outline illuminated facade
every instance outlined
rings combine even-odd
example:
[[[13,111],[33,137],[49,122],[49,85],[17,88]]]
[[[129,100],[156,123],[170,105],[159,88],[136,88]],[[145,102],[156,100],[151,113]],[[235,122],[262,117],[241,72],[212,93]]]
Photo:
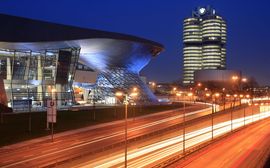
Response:
[[[226,47],[225,49],[226,41],[226,24],[223,18],[216,14],[215,10],[209,7],[200,7],[192,13],[192,17],[184,19],[183,38],[183,45],[184,43],[183,52],[183,84],[185,85],[194,84],[194,73],[196,70],[209,69],[226,69]]]
[[[53,98],[57,100],[57,107],[60,108],[73,105],[75,103],[74,88],[74,79],[76,72],[81,70],[98,73],[96,83],[87,85],[90,89],[84,94],[89,100],[93,94],[101,103],[111,99],[111,103],[115,103],[115,92],[120,91],[128,93],[135,87],[138,89],[139,95],[136,101],[144,103],[152,103],[157,101],[155,97],[148,87],[142,82],[139,76],[140,70],[149,63],[153,56],[158,55],[163,48],[159,43],[129,35],[75,27],[51,23],[7,15],[0,14],[0,21],[5,24],[1,25],[0,38],[0,70],[1,74],[0,87],[6,93],[1,93],[0,103],[5,104],[13,108],[14,111],[27,111],[32,110],[36,111],[43,110],[46,106],[46,100]],[[92,82],[86,77],[84,82]]]

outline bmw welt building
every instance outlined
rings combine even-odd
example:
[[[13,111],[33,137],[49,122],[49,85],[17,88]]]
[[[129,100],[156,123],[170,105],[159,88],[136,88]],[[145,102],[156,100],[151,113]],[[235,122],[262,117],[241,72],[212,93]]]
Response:
[[[96,80],[89,88],[86,95],[95,95],[95,101],[106,102],[107,99],[114,99],[116,90],[128,93],[135,87],[138,89],[139,94],[137,101],[144,103],[149,103],[156,102],[156,98],[150,90],[141,79],[139,75],[140,70],[148,64],[152,58],[159,54],[163,48],[161,44],[148,40],[128,35],[63,25],[13,16],[0,14],[0,20],[2,24],[0,28],[0,86],[1,94],[0,99],[1,103],[10,107],[17,111],[32,108],[44,108],[46,105],[46,100],[52,98],[57,99],[57,104],[59,108],[65,106],[70,106],[75,103],[74,86],[74,80],[78,65],[87,67],[88,71],[97,73]],[[85,78],[85,83],[87,83],[88,78]]]

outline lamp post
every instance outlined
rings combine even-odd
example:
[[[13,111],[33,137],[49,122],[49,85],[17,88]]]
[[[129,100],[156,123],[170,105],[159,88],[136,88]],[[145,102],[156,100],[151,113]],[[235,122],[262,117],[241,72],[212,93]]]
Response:
[[[196,94],[195,97],[197,94],[199,101],[200,99],[201,91],[202,83],[197,83],[197,91],[194,93]]]
[[[125,168],[127,168],[127,108],[128,104],[127,95],[125,95],[125,103],[124,101],[125,105]]]
[[[231,96],[230,94],[226,94],[227,99],[228,98],[232,97]],[[231,106],[231,99],[229,99],[230,104]],[[225,99],[225,107],[226,105],[226,98]],[[231,108],[231,107],[230,106],[230,108]]]
[[[181,93],[176,93],[178,103],[180,100],[180,98],[179,98],[181,95]]]
[[[213,126],[213,121],[214,107],[214,103],[212,98],[211,96],[212,101],[211,99],[212,104],[211,117],[211,121],[212,135],[211,133],[212,137],[211,136],[212,140],[213,140],[214,135],[213,134],[214,129]],[[207,96],[205,97],[209,97],[212,95],[209,93],[204,94]]]
[[[184,106],[183,117],[183,156],[185,159],[185,119],[186,121],[185,116],[185,110],[186,112],[185,105],[185,94],[184,96],[184,101],[183,108]]]
[[[127,167],[127,108],[128,102],[127,98],[128,100],[128,95],[126,94],[121,93],[123,92],[117,92],[116,91],[115,96],[120,97],[124,96],[124,102],[123,102],[125,105],[125,168]]]
[[[240,105],[242,105],[242,98],[245,96],[241,94],[239,95]],[[245,124],[245,106],[244,108],[244,126]]]
[[[226,109],[226,104],[225,91],[227,89],[223,88],[222,90],[222,94],[223,108],[224,112]]]
[[[215,93],[214,97],[215,111],[212,110],[211,120],[212,128],[212,141],[214,138],[214,113],[216,113],[216,99],[221,95],[219,93]]]
[[[231,133],[233,130],[233,111],[235,107],[235,102],[238,95],[236,94],[234,94],[234,105],[232,110],[231,108]]]
[[[156,86],[156,83],[154,82],[149,82],[150,87],[153,92],[155,92],[156,87],[155,89]]]
[[[214,107],[214,113],[218,112],[217,111],[216,104],[216,98],[217,98],[221,95],[219,93],[215,93],[214,98],[214,105],[215,109]]]
[[[129,95],[127,94],[122,93],[124,92],[117,92],[116,91],[115,96],[120,97],[124,97],[125,111],[125,168],[127,168],[127,131],[128,133],[127,128],[128,130],[127,125],[127,119],[128,115],[127,117],[128,111],[128,97]],[[139,94],[136,92],[132,92],[130,95],[131,97],[135,97]]]
[[[233,83],[234,82],[238,81],[239,77],[236,75],[232,76]],[[237,90],[238,90],[238,89],[237,88]]]
[[[246,106],[244,106],[244,125],[245,127],[246,114]],[[250,97],[250,95],[246,95],[246,98],[249,99]],[[246,100],[246,103],[248,103],[250,102]]]
[[[52,143],[54,139],[54,113],[53,115],[54,110],[52,108],[51,121],[51,139]],[[52,94],[52,98],[53,104],[55,102],[56,103],[55,95],[56,89],[51,89]],[[53,108],[55,107],[50,107]],[[56,104],[55,106],[57,106]]]
[[[239,96],[240,101],[240,105],[243,103],[241,102],[243,97],[244,97],[241,93]]]
[[[252,124],[253,122],[253,103],[248,104],[251,106],[252,118]]]
[[[175,96],[174,96],[177,90],[176,86],[175,88],[174,86],[171,92],[171,96],[169,97],[171,97],[171,101],[174,101],[172,100],[176,101],[176,100]]]
[[[186,122],[185,124],[186,120],[186,115],[185,117],[186,113],[186,107],[185,100],[184,101],[184,105],[183,120],[183,155],[185,158],[185,135],[186,133],[185,126]],[[192,93],[188,93],[188,97],[192,97],[194,95]],[[185,95],[184,98],[185,99]]]
[[[193,93],[188,93],[188,97],[191,97],[189,99],[191,103],[192,99]]]
[[[133,88],[133,92],[129,95],[133,98],[134,101],[135,99],[138,95],[137,88]],[[135,119],[135,109],[133,109],[133,122]],[[135,101],[134,102],[135,104]]]
[[[247,78],[242,78],[241,81],[241,92],[243,89],[243,83],[246,83],[248,81]]]

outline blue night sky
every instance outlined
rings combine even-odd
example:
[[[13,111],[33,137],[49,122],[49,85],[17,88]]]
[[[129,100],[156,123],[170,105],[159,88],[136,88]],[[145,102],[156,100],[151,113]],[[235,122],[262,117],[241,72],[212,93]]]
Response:
[[[182,75],[182,22],[184,18],[190,16],[192,10],[198,6],[202,6],[211,5],[222,16],[226,19],[228,28],[227,55],[227,69],[237,69],[241,70],[245,76],[254,76],[261,85],[270,85],[270,13],[269,9],[270,3],[265,0],[256,1],[246,0],[215,0],[210,1],[196,0],[95,0],[8,0],[2,0],[0,3],[0,13],[9,14],[31,18],[82,27],[98,29],[128,34],[134,35],[159,42],[165,46],[165,51],[152,61],[142,72],[149,80],[153,80],[159,82],[170,82],[180,79]]]

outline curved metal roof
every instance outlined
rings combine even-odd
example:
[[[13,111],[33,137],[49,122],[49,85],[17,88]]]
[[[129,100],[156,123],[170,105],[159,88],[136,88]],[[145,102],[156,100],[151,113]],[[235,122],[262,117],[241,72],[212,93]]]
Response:
[[[136,42],[146,44],[153,47],[157,51],[155,52],[159,52],[164,48],[161,44],[148,40],[134,36],[117,33],[103,31],[91,29],[82,28],[78,27],[59,24],[42,21],[25,18],[3,14],[0,14],[0,22],[2,23],[0,29],[0,46],[6,47],[10,47],[13,49],[19,48],[28,44],[32,45],[35,48],[42,48],[48,46],[47,42],[54,42],[54,45],[65,46],[70,47],[70,41],[84,40],[89,39],[100,38],[122,40]]]

